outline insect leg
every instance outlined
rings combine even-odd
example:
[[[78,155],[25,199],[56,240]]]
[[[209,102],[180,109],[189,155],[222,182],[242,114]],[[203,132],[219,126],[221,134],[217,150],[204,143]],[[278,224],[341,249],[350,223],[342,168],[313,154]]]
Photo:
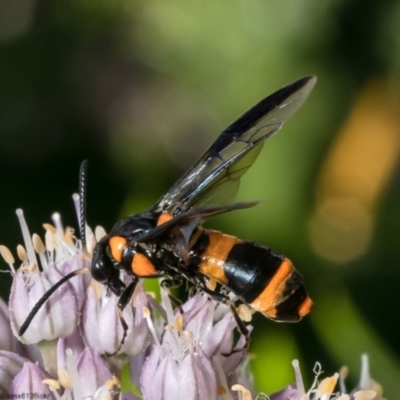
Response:
[[[219,293],[210,289],[207,287],[200,286],[200,290],[201,290],[208,295],[214,300],[218,302],[221,302],[228,305],[232,313],[236,323],[239,331],[241,335],[243,335],[245,339],[245,343],[243,347],[238,348],[234,348],[231,352],[223,355],[228,356],[234,353],[239,352],[243,350],[248,350],[250,343],[250,333],[243,321],[238,314],[234,302],[225,294]]]
[[[108,356],[112,356],[117,354],[121,349],[125,341],[127,334],[128,329],[128,325],[123,315],[123,311],[130,301],[132,297],[138,281],[137,277],[133,277],[132,282],[125,288],[123,292],[119,298],[117,306],[118,310],[118,314],[123,330],[123,336],[119,345],[115,352],[110,354],[105,354]]]
[[[183,313],[182,306],[182,302],[171,294],[168,289],[175,288],[176,288],[182,285],[183,281],[183,280],[182,276],[175,276],[177,277],[167,279],[163,279],[160,283],[160,285],[167,293],[169,298],[174,305],[178,308],[181,313]]]
[[[178,276],[173,278],[168,279],[164,279],[160,282],[160,286],[164,289],[167,290],[172,288],[176,288],[182,285],[183,281],[183,278]]]
[[[228,356],[234,353],[239,352],[243,350],[248,350],[250,343],[250,332],[245,325],[243,321],[240,317],[233,302],[231,301],[230,300],[228,304],[234,317],[238,329],[240,333],[244,336],[245,340],[245,345],[239,348],[234,348],[230,353],[226,354],[224,354],[224,356]]]

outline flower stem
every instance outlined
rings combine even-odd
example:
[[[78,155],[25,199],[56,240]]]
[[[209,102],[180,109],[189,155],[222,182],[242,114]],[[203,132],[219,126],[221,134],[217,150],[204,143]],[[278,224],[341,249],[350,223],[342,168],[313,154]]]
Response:
[[[57,378],[58,375],[57,370],[57,340],[48,341],[44,340],[40,342],[39,341],[38,346],[42,357],[44,368],[52,377]]]

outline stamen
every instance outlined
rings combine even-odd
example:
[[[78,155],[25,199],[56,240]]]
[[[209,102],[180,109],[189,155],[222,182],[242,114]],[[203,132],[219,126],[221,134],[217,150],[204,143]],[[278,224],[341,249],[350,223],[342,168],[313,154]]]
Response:
[[[43,225],[42,223],[43,228],[47,231],[49,231],[53,233],[54,234],[58,233],[57,232],[57,230],[53,225],[48,223],[44,223]]]
[[[103,237],[107,235],[105,229],[101,226],[96,226],[95,231],[95,235],[96,241],[100,241]]]
[[[323,372],[322,369],[321,364],[318,362],[317,362],[314,367],[313,371],[315,375],[313,383],[311,387],[306,394],[305,396],[304,394],[304,398],[308,399],[311,393],[316,391],[316,389],[315,389],[318,383],[318,379],[322,372]],[[301,399],[303,400],[303,398]],[[303,386],[304,388],[304,385]]]
[[[17,248],[17,254],[19,258],[23,263],[28,262],[28,257],[27,253],[25,249],[22,245],[18,245]]]
[[[61,248],[59,247],[62,247],[62,241],[58,233],[56,233],[51,235],[51,239],[53,243],[53,249],[55,258],[57,258],[58,254],[57,250]]]
[[[167,320],[166,322],[172,325],[175,321],[174,319],[174,315],[171,303],[169,297],[169,296],[166,290],[162,290],[160,291],[161,293],[162,303],[166,312],[167,316]]]
[[[191,340],[191,341],[195,339],[195,337],[193,333],[189,331],[184,330],[183,332],[182,330],[182,335],[187,339]]]
[[[56,380],[52,379],[46,379],[41,382],[53,388],[56,390],[59,390],[61,387],[60,382]]]
[[[322,380],[319,385],[316,391],[316,394],[317,398],[325,399],[328,400],[333,392],[335,388],[339,375],[340,374],[336,373],[331,377],[328,377]]]
[[[86,238],[87,250],[91,255],[93,252],[93,250],[96,243],[96,240],[92,230],[91,229],[87,224],[86,227]]]
[[[47,250],[51,253],[54,251],[57,246],[57,244],[55,240],[56,235],[55,234],[52,230],[48,229],[50,230],[46,230],[45,237],[45,241]]]
[[[236,309],[240,319],[246,322],[250,322],[252,318],[252,310],[248,305],[244,304],[240,304]]]
[[[74,236],[74,229],[72,227],[68,227],[65,229],[64,238],[65,243],[66,243],[70,245],[74,245],[74,240],[73,242]]]
[[[93,290],[96,300],[100,300],[101,296],[101,288],[99,283],[93,279],[92,279],[90,283],[91,286]]]
[[[162,305],[163,305],[166,312],[167,319],[166,323],[174,326],[175,324],[174,312],[173,311],[171,301],[168,294],[166,290],[161,290],[160,292],[162,300]],[[171,336],[174,340],[175,346],[174,350],[179,353],[180,351],[180,345],[179,347],[180,338],[179,334],[176,330],[172,330],[171,332]]]
[[[363,390],[355,393],[353,395],[354,400],[374,400],[376,397],[377,393],[373,390]]]
[[[57,212],[56,212],[52,214],[52,219],[55,226],[60,237],[62,237],[64,232],[64,229],[61,221],[61,217],[59,213]]]
[[[2,245],[0,245],[0,251],[1,255],[5,261],[5,262],[9,264],[13,264],[15,262],[14,257],[13,257],[11,252],[6,246]]]
[[[371,380],[370,389],[376,392],[377,394],[377,398],[379,399],[383,398],[383,389],[382,385],[372,379]]]
[[[339,374],[339,382],[340,390],[342,393],[346,393],[345,379],[347,378],[349,371],[348,367],[346,366],[344,366],[340,369]]]
[[[107,381],[105,385],[100,388],[100,392],[97,396],[97,391],[94,398],[100,400],[110,400],[114,398],[117,393],[118,395],[121,391],[121,383],[119,379],[114,375],[113,376],[113,377]]]
[[[35,251],[39,254],[44,253],[46,250],[45,246],[43,242],[39,236],[35,233],[32,237],[32,240]]]
[[[60,368],[58,371],[59,382],[60,382],[64,389],[70,389],[72,385],[71,379],[69,375],[67,370],[63,368]]]
[[[73,351],[69,348],[67,349],[66,350],[66,356],[67,368],[70,376],[73,383],[72,389],[73,393],[73,398],[75,399],[79,399],[83,398],[83,395],[81,391],[80,378],[75,362],[73,354]]]
[[[106,386],[108,390],[111,390],[115,388],[115,387],[120,388],[121,388],[121,383],[119,379],[114,375],[113,375],[112,379],[106,381]]]
[[[26,223],[22,209],[17,209],[16,212],[20,225],[28,256],[29,262],[31,264],[37,264],[37,261],[32,242],[30,233]]]
[[[37,272],[38,270],[38,268],[36,264],[28,264],[30,265],[25,265],[19,268],[21,269],[18,269],[22,272],[26,272],[31,274]]]
[[[235,391],[240,391],[241,393],[241,400],[252,400],[251,392],[243,386],[239,384],[236,384],[232,386],[231,389]]]
[[[300,371],[299,361],[296,359],[292,361],[292,365],[294,369],[296,385],[298,392],[300,397],[305,395],[305,391],[304,384],[302,378],[301,369]]]
[[[214,364],[216,368],[216,372],[219,379],[220,384],[225,390],[224,399],[229,400],[233,400],[233,398],[229,390],[228,391],[228,386],[225,374],[222,367],[221,362],[218,356],[214,356],[212,359]]]
[[[46,249],[44,244],[40,237],[36,234],[33,234],[32,239],[33,245],[36,252],[39,256],[43,270],[47,271],[48,267],[47,259],[46,258],[45,253]]]
[[[154,326],[153,322],[151,318],[151,314],[149,308],[145,307],[143,307],[143,312],[144,318],[145,318],[149,328],[151,334],[152,334],[155,344],[159,347],[161,347],[161,345],[158,339]]]
[[[369,385],[371,380],[369,369],[369,362],[368,355],[364,353],[361,357],[361,369],[359,387],[362,389],[369,389]]]
[[[177,331],[182,331],[183,327],[183,318],[182,314],[178,312],[178,313],[175,320],[175,324]]]
[[[167,318],[165,310],[157,300],[156,302],[155,296],[149,295],[149,293],[146,293],[146,296],[149,303],[152,307],[153,309],[157,310],[160,315],[164,321],[167,321]]]
[[[15,261],[10,250],[5,246],[4,245],[0,245],[0,253],[4,260],[9,266],[12,273],[14,273],[16,272],[13,265]]]

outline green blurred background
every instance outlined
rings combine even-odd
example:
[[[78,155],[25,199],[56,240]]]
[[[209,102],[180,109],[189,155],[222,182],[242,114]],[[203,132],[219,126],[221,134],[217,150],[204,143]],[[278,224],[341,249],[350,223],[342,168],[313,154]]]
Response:
[[[0,242],[14,249],[22,240],[14,210],[23,207],[31,232],[43,233],[42,222],[49,222],[52,211],[62,212],[64,224],[77,227],[70,194],[76,191],[79,163],[89,158],[88,221],[93,226],[100,224],[109,230],[118,217],[148,208],[184,171],[231,121],[266,95],[303,75],[314,74],[320,79],[309,100],[285,126],[282,133],[270,140],[254,166],[243,179],[238,200],[265,200],[257,207],[210,220],[208,226],[269,245],[289,256],[303,274],[315,304],[310,316],[297,325],[278,325],[256,315],[251,351],[257,356],[252,362],[257,389],[269,393],[293,381],[291,359],[298,358],[310,384],[314,362],[319,361],[328,375],[345,365],[350,366],[350,386],[358,381],[361,353],[369,353],[372,376],[383,384],[385,397],[396,399],[400,390],[400,288],[400,79],[400,3],[396,1],[327,0],[321,3],[302,0],[204,0],[200,2],[176,0],[1,0],[0,5],[0,179],[2,191],[0,213]],[[6,299],[11,277],[2,273],[2,296]]]

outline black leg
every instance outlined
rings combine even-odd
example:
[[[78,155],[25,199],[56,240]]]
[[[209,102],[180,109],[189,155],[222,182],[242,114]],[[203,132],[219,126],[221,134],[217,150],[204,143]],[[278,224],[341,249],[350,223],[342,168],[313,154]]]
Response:
[[[200,280],[198,288],[200,290],[207,294],[208,296],[214,300],[228,305],[232,313],[234,318],[237,325],[237,328],[241,335],[245,336],[245,345],[240,348],[235,348],[229,353],[222,355],[228,356],[234,353],[239,352],[243,350],[248,350],[250,343],[250,333],[243,321],[238,314],[234,303],[225,293],[221,293],[214,291],[210,289]]]
[[[167,279],[163,279],[160,283],[160,284],[163,289],[168,290],[172,288],[176,288],[182,285],[183,281],[183,278],[178,276],[178,277]]]
[[[216,301],[222,303],[227,304],[230,302],[230,298],[226,295],[211,289],[207,287],[206,282],[202,279],[196,281],[196,288],[200,291],[204,292],[205,293],[211,298]]]
[[[119,345],[115,352],[111,354],[105,354],[108,356],[112,356],[117,354],[121,349],[125,341],[127,334],[128,328],[129,328],[127,323],[123,316],[123,311],[130,301],[132,297],[136,287],[138,280],[135,276],[132,281],[125,289],[119,298],[117,307],[118,309],[118,314],[123,330],[123,336]]]
[[[244,350],[248,350],[250,343],[250,333],[243,321],[240,317],[233,302],[229,301],[229,303],[228,304],[234,317],[237,327],[239,331],[245,338],[245,343],[243,347],[239,348],[234,348],[230,353],[223,355],[226,356]]]
[[[183,314],[182,306],[182,302],[171,294],[168,289],[180,287],[181,286],[183,282],[183,278],[180,276],[176,276],[176,277],[168,279],[164,279],[160,282],[160,286],[165,290],[167,291],[168,295],[169,298],[174,305],[175,307],[179,308],[179,311]]]

